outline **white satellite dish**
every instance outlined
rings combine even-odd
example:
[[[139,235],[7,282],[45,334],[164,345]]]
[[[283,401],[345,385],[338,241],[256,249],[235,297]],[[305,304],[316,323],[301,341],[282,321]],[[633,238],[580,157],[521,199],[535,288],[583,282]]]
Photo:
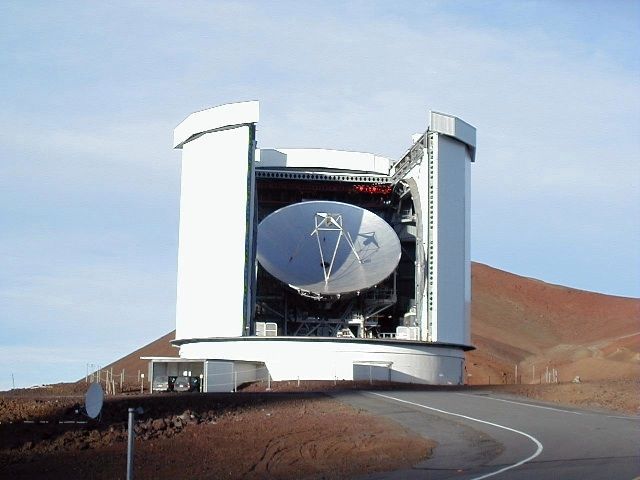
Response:
[[[261,265],[273,276],[301,292],[310,292],[321,297],[338,295],[365,290],[384,280],[393,273],[399,262],[401,255],[400,241],[392,227],[383,219],[371,211],[347,203],[331,201],[308,201],[290,205],[275,211],[262,220],[258,226],[257,257]]]
[[[94,419],[99,416],[103,406],[104,397],[104,393],[102,387],[100,383],[92,383],[86,393],[85,398],[85,409],[87,414],[90,418]]]

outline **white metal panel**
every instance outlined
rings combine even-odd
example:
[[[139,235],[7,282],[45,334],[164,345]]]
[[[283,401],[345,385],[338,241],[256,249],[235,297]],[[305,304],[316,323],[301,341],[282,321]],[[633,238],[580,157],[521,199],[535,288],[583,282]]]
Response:
[[[278,336],[278,328],[277,323],[273,322],[266,322],[265,327],[265,336],[269,337],[273,337]]]
[[[191,114],[174,129],[174,148],[182,148],[185,143],[201,134],[219,129],[258,122],[259,118],[259,101],[247,101],[222,105],[196,112]]]
[[[437,346],[426,343],[401,345],[353,342],[336,339],[336,341],[316,341],[308,337],[291,337],[261,338],[251,337],[250,341],[246,339],[231,339],[227,341],[201,342],[182,345],[179,354],[184,358],[214,357],[229,360],[241,360],[253,362],[264,362],[273,380],[353,380],[354,371],[353,367],[354,363],[390,364],[391,381],[432,384],[460,384],[463,380],[464,351],[460,348]]]
[[[287,167],[287,155],[279,150],[273,149],[256,149],[256,167]]]
[[[437,195],[437,270],[435,274],[438,287],[437,292],[437,322],[433,330],[435,341],[463,344],[470,344],[469,320],[467,305],[470,288],[469,236],[469,157],[464,144],[448,136],[437,135]]]
[[[445,135],[452,137],[467,145],[470,156],[470,161],[475,161],[476,137],[476,129],[472,126],[460,119],[454,116],[438,112],[432,111],[430,117],[430,130]]]
[[[255,322],[255,336],[268,337],[273,337],[277,336],[278,330],[277,323],[273,322]]]
[[[397,326],[396,329],[396,339],[403,340],[408,340],[415,341],[420,340],[420,327],[415,327]]]
[[[205,364],[205,372],[204,392],[230,392],[234,391],[243,384],[260,380],[266,380],[266,368],[261,364],[257,364],[253,362],[217,360],[208,360],[204,362]]]
[[[246,250],[246,237],[252,233],[251,221],[253,202],[250,198],[252,189],[249,185],[253,176],[249,125],[209,133],[185,144],[183,148],[178,265],[176,326],[176,338],[231,337],[243,335],[243,317],[249,291],[245,278],[245,269],[253,264]]]
[[[233,362],[227,361],[205,361],[205,371],[204,392],[230,392],[234,390],[234,376],[233,371],[234,369]]]
[[[407,327],[409,328],[409,339],[415,341],[420,340],[420,327],[416,327],[415,326],[411,327]]]
[[[369,153],[345,151],[326,149],[261,149],[257,157],[258,167],[320,168],[361,171],[378,173],[388,175],[391,162],[388,158]]]
[[[391,381],[391,369],[392,365],[388,363],[360,362],[353,364],[353,381]]]
[[[243,384],[256,381],[262,379],[266,379],[266,370],[264,364],[257,364],[253,362],[246,362],[240,361],[238,362],[234,362],[234,385],[236,388]]]
[[[471,306],[472,296],[471,273],[471,221],[470,217],[471,209],[471,162],[473,159],[467,149],[465,163],[465,228],[464,267],[464,315],[465,321],[463,335],[465,339],[464,343],[471,345]]]
[[[409,340],[409,327],[402,326],[398,326],[397,328],[396,326],[396,339],[405,340]]]

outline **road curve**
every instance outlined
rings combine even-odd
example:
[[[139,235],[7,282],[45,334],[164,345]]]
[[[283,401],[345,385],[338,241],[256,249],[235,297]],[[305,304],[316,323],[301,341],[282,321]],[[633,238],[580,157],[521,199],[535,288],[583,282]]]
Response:
[[[388,479],[457,479],[462,480],[505,479],[560,479],[565,480],[634,479],[640,475],[640,418],[586,410],[571,409],[514,397],[497,395],[489,391],[472,393],[445,390],[441,391],[412,391],[346,392],[334,395],[341,401],[393,420],[423,436],[435,440],[438,444],[432,457],[408,470],[363,476],[361,480]]]

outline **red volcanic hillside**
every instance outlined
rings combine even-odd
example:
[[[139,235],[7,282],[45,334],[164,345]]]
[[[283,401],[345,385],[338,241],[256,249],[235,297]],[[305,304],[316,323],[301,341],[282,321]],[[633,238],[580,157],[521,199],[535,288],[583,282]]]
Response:
[[[112,369],[114,377],[118,378],[117,376],[124,370],[127,383],[138,383],[138,372],[147,374],[149,364],[147,360],[141,360],[141,357],[155,356],[174,357],[178,357],[178,349],[169,343],[175,338],[175,330],[174,330],[110,364],[103,368],[104,371]],[[84,378],[78,381],[84,382]]]
[[[505,372],[512,382],[516,364],[523,384],[538,380],[547,367],[558,370],[559,381],[569,381],[578,376],[583,380],[594,380],[638,377],[640,373],[640,299],[611,296],[554,285],[503,271],[475,262],[472,266],[472,342],[477,349],[466,356],[470,383],[487,383],[490,375],[492,384],[501,381]]]
[[[569,381],[578,375],[583,380],[595,380],[640,377],[640,299],[619,297],[572,289],[513,274],[474,262],[472,266],[472,343],[477,349],[467,354],[468,382],[474,384],[513,382],[516,363],[522,383],[537,382],[547,367],[558,370],[559,381]],[[147,372],[147,361],[140,360],[140,356],[177,356],[177,349],[168,344],[176,332],[171,332],[104,368],[113,368],[114,376],[124,369],[128,373]]]

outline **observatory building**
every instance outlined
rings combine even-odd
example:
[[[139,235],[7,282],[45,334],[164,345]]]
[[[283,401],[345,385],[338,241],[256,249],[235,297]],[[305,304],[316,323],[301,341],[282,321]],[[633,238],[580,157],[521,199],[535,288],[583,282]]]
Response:
[[[470,167],[475,158],[476,129],[455,116],[431,111],[425,133],[415,136],[404,156],[395,160],[368,153],[322,149],[257,148],[256,129],[259,119],[259,102],[251,101],[223,105],[193,113],[174,129],[174,147],[182,150],[182,161],[175,344],[179,349],[180,360],[151,359],[151,376],[182,369],[202,378],[204,391],[231,391],[237,384],[259,379],[286,380],[382,380],[411,383],[456,384],[464,383],[464,351],[473,348],[470,343],[470,310],[471,290],[469,240]]]

